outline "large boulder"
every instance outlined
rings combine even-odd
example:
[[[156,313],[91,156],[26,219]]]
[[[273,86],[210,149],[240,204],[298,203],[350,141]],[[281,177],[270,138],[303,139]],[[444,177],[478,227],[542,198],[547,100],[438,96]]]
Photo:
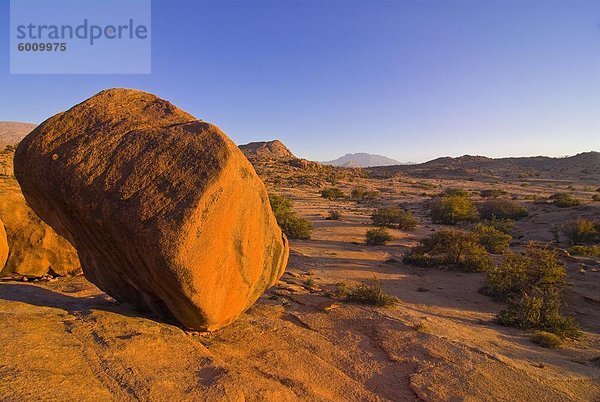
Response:
[[[9,251],[7,238],[6,233],[3,222],[0,219],[0,272],[1,272],[7,260]]]
[[[102,92],[65,112],[55,115],[40,125],[20,143],[15,156],[15,174],[32,209],[45,221],[74,245],[79,254],[84,274],[89,280],[118,300],[128,302],[161,314],[171,314],[190,329],[213,330],[230,323],[283,274],[289,251],[287,240],[278,226],[271,210],[266,189],[250,164],[233,142],[216,126],[199,120],[168,102],[148,93],[125,89],[110,89]]]
[[[60,236],[37,216],[27,204],[14,180],[14,185],[3,181],[0,187],[0,218],[4,224],[5,236],[10,253],[6,262],[2,265],[2,233],[0,233],[0,277],[41,277],[48,274],[61,276],[74,275],[81,272],[80,264],[75,249],[66,239]]]

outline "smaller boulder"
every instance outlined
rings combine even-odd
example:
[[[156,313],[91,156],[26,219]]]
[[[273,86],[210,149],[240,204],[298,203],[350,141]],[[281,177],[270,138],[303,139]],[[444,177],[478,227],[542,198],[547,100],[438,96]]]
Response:
[[[23,196],[17,187],[3,188],[0,194],[0,218],[3,223],[0,233],[0,277],[12,276],[41,277],[50,274],[60,276],[66,276],[81,273],[80,263],[76,251],[67,240],[59,235],[39,218],[27,205]],[[8,255],[8,247],[10,247],[10,255]],[[5,253],[8,258],[4,257]]]
[[[0,219],[0,272],[6,263],[8,256],[8,250],[9,252],[6,233],[3,222]]]

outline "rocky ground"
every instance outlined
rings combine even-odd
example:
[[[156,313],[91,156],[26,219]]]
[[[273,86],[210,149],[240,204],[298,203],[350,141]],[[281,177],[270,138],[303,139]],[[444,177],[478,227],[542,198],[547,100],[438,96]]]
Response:
[[[570,186],[585,201],[595,194],[591,184],[561,179],[550,183],[532,178],[499,183],[451,179],[427,179],[402,176],[371,180],[361,173],[345,173],[339,185],[347,191],[358,184],[382,191],[379,201],[366,205],[351,201],[327,201],[319,196],[319,187],[297,184],[303,181],[295,167],[274,166],[276,174],[265,165],[261,174],[275,176],[268,180],[271,190],[290,195],[299,214],[315,225],[312,240],[292,240],[290,261],[284,277],[235,323],[215,333],[188,332],[175,323],[158,321],[106,296],[81,276],[31,282],[0,281],[0,400],[355,400],[600,401],[600,262],[590,258],[570,257],[566,260],[571,285],[566,313],[576,318],[585,334],[581,340],[566,342],[561,349],[545,349],[529,341],[529,332],[495,324],[494,315],[506,306],[479,293],[485,274],[464,273],[442,268],[417,268],[401,264],[401,255],[420,239],[439,227],[430,223],[425,210],[430,195],[450,186],[474,190],[493,187],[503,188],[529,208],[529,217],[517,223],[513,248],[517,249],[531,239],[551,241],[551,226],[573,216],[599,217],[599,203],[564,209],[531,203],[532,194],[547,195]],[[374,206],[401,204],[414,211],[420,225],[413,232],[392,231],[396,239],[387,246],[367,247],[363,239]],[[397,306],[371,307],[348,303],[331,296],[336,284],[343,282],[349,285],[378,280],[386,291],[399,299]],[[310,180],[327,180],[337,171],[325,170],[327,176],[320,176],[318,168],[310,168]],[[341,210],[341,221],[325,220],[329,209]]]

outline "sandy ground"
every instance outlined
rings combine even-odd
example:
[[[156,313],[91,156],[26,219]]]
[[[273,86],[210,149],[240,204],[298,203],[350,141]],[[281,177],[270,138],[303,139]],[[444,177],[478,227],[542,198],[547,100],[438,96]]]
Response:
[[[116,303],[81,277],[33,284],[12,282],[0,283],[0,370],[3,380],[0,386],[0,399],[163,400],[233,399],[238,400],[465,400],[575,400],[588,401],[600,399],[599,304],[582,298],[584,293],[592,300],[598,297],[599,272],[580,273],[574,268],[575,285],[571,292],[569,306],[586,331],[586,337],[559,350],[547,350],[529,342],[527,332],[495,325],[492,316],[504,306],[476,292],[483,282],[483,274],[467,274],[441,269],[417,269],[397,262],[405,248],[430,229],[423,226],[410,236],[397,231],[398,240],[386,247],[368,247],[362,244],[367,221],[364,209],[349,202],[335,202],[345,213],[342,222],[322,219],[332,204],[311,193],[290,190],[301,214],[315,222],[314,240],[293,242],[290,266],[281,283],[270,291],[236,323],[214,334],[189,333],[173,323],[162,323],[140,315],[129,306]],[[392,308],[377,308],[341,303],[327,295],[337,282],[356,283],[377,278],[387,291],[402,301]],[[310,287],[303,283],[310,277],[316,283]],[[426,330],[414,329],[421,322]]]
[[[600,263],[590,258],[569,258],[568,267],[570,287],[566,313],[575,316],[586,335],[579,341],[568,341],[561,350],[544,349],[529,341],[529,332],[497,325],[493,316],[505,306],[477,292],[484,282],[484,274],[468,274],[441,268],[417,268],[401,264],[401,255],[414,243],[437,228],[426,219],[426,194],[450,186],[475,190],[494,186],[488,183],[430,180],[394,179],[390,182],[361,179],[341,185],[347,190],[360,183],[383,190],[381,200],[372,205],[321,199],[317,188],[281,188],[277,190],[291,196],[300,215],[312,221],[315,227],[312,240],[292,241],[289,268],[280,281],[235,323],[216,333],[188,332],[173,322],[161,322],[135,311],[130,305],[119,304],[80,277],[26,283],[11,281],[0,281],[0,400],[76,400],[85,401],[114,400],[319,400],[542,401],[600,401]],[[369,214],[378,203],[389,205],[400,203],[414,210],[420,224],[414,232],[392,231],[396,239],[386,247],[364,246],[364,235],[369,225]],[[550,240],[549,226],[570,216],[598,216],[598,206],[590,204],[566,210],[526,203],[531,216],[517,224],[514,248],[531,239]],[[386,291],[401,300],[396,306],[381,308],[345,303],[329,295],[340,281],[350,285],[377,279]],[[498,184],[523,201],[531,192],[541,194],[556,192],[556,185]],[[324,219],[329,209],[342,210],[343,219],[335,222]]]

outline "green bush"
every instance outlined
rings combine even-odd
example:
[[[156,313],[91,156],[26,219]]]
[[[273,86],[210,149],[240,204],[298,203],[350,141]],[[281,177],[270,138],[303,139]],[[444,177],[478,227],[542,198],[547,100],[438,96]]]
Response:
[[[600,245],[590,245],[586,246],[582,245],[576,245],[569,248],[569,252],[571,255],[582,256],[600,257]]]
[[[544,331],[537,331],[531,336],[530,340],[535,343],[543,347],[555,349],[560,347],[562,343],[562,339],[556,335],[552,333]]]
[[[362,199],[365,193],[367,193],[367,191],[366,187],[355,187],[355,188],[351,190],[351,197],[355,199]]]
[[[507,219],[518,220],[528,215],[526,208],[511,200],[501,199],[491,199],[481,203],[478,207],[479,215],[484,219]]]
[[[283,195],[269,194],[269,199],[272,210],[278,221],[282,217],[293,213],[292,208],[293,205],[291,200],[287,197]]]
[[[429,327],[425,322],[421,321],[413,326],[414,330],[421,333],[428,333],[431,331]]]
[[[366,187],[355,187],[351,192],[351,197],[356,200],[358,201],[365,202],[371,201],[375,199],[379,196],[379,192],[375,190],[371,191],[367,190]]]
[[[345,198],[345,195],[342,190],[336,187],[326,189],[322,190],[321,195],[321,197],[330,200],[337,200],[343,198]]]
[[[365,201],[371,201],[376,199],[379,197],[380,193],[379,191],[374,190],[372,191],[368,191],[363,195],[362,200]]]
[[[444,196],[433,199],[430,209],[430,214],[431,218],[434,223],[455,224],[461,221],[472,221],[477,219],[477,210],[473,202],[466,197],[460,196]]]
[[[500,254],[508,251],[512,236],[501,231],[491,226],[480,224],[478,224],[473,231],[479,240],[479,243],[489,252],[495,254]]]
[[[581,201],[575,197],[571,194],[567,193],[556,193],[549,197],[552,204],[558,207],[563,208],[572,207],[581,205]]]
[[[347,301],[364,304],[372,305],[382,307],[390,306],[395,304],[399,301],[394,297],[384,292],[379,281],[375,281],[369,285],[364,283],[349,289],[345,298]]]
[[[479,245],[474,245],[464,256],[462,262],[455,265],[460,269],[465,272],[481,272],[489,270],[493,267],[493,262],[488,252],[483,246]]]
[[[338,210],[332,210],[328,211],[328,217],[325,219],[330,220],[340,220],[342,217],[342,215],[340,211]]]
[[[403,260],[405,263],[420,266],[429,266],[450,265],[467,272],[476,272],[488,270],[494,266],[491,258],[486,250],[479,242],[478,237],[474,234],[461,231],[446,229],[442,229],[426,238],[422,239],[420,243],[404,256]]]
[[[585,244],[594,242],[600,238],[600,226],[597,222],[580,217],[575,218],[577,219],[572,219],[565,222],[560,226],[560,230],[569,241],[572,244]]]
[[[294,215],[288,215],[281,220],[281,222],[278,222],[282,229],[285,234],[291,239],[296,239],[307,240],[311,238],[313,228],[312,224],[308,221],[304,219],[298,217]]]
[[[510,219],[500,219],[493,217],[494,218],[482,221],[482,224],[489,226],[504,233],[512,236],[513,231],[515,226],[515,222]]]
[[[372,246],[385,245],[394,238],[384,227],[379,228],[371,229],[366,232],[366,245]]]
[[[440,196],[445,197],[468,197],[469,195],[468,191],[467,191],[463,189],[453,188],[449,187],[449,188],[444,189],[440,195]]]
[[[538,329],[553,333],[561,337],[576,337],[580,335],[576,324],[572,318],[562,317],[561,308],[563,303],[562,296],[565,285],[566,270],[564,266],[559,260],[556,252],[547,248],[531,243],[523,254],[507,253],[502,264],[488,271],[484,292],[508,303],[508,308],[497,314],[498,322],[504,325],[528,329]]]
[[[340,282],[335,285],[335,290],[331,293],[333,297],[342,299],[347,297],[347,296],[350,291],[350,289],[345,282]]]
[[[539,329],[553,333],[562,338],[579,338],[581,335],[578,325],[572,317],[565,317],[560,313],[561,302],[558,295],[544,291],[538,290],[532,295],[524,293],[517,297],[508,301],[508,308],[498,313],[497,320],[500,324],[525,329]]]
[[[502,264],[489,271],[486,280],[486,293],[504,301],[508,300],[511,296],[528,290],[541,284],[557,284],[560,286],[564,285],[564,280],[566,273],[564,266],[561,264],[556,253],[550,249],[533,244],[529,244],[524,254],[514,253],[509,253],[505,255]]]
[[[371,218],[374,224],[378,226],[395,227],[404,230],[410,230],[416,228],[417,222],[411,212],[398,207],[382,207],[372,214]]]
[[[504,190],[498,189],[485,189],[480,191],[480,196],[483,198],[496,198],[506,194],[508,193]]]
[[[274,214],[279,225],[284,233],[291,239],[310,239],[311,237],[313,227],[309,221],[296,216],[292,209],[292,202],[287,196],[273,194],[269,194],[269,200]]]

